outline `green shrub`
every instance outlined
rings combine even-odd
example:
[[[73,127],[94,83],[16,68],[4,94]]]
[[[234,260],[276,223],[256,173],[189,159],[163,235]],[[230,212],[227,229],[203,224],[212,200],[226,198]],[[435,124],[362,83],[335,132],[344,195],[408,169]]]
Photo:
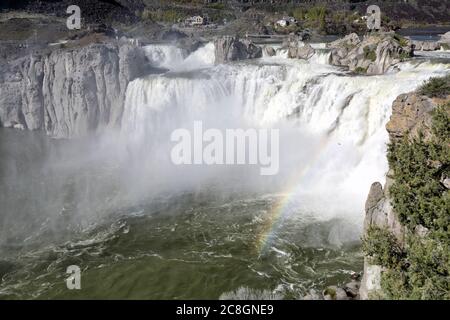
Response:
[[[397,268],[402,258],[403,254],[402,250],[398,244],[396,239],[394,235],[387,230],[377,227],[370,227],[367,231],[366,235],[362,242],[362,246],[365,253],[370,259],[372,264],[380,265],[389,268]]]
[[[364,47],[363,49],[365,58],[371,60],[372,62],[376,61],[377,57],[375,50],[371,49],[368,47]]]
[[[409,40],[404,37],[398,34],[395,34],[394,37],[394,39],[398,42],[400,46],[405,47],[407,47],[409,44]]]
[[[367,72],[367,68],[359,67],[358,67],[353,71],[356,73],[362,74],[366,74]]]
[[[433,97],[444,98],[450,94],[450,74],[444,77],[438,77],[432,78],[427,82],[422,85],[419,90],[419,93],[433,98]]]

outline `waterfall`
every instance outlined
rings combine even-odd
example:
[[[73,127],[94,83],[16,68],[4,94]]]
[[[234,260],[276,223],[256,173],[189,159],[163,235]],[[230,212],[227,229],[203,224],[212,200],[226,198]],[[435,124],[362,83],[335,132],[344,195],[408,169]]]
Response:
[[[145,53],[149,61],[152,66],[174,70],[184,70],[197,69],[203,67],[214,65],[214,44],[209,43],[190,54],[188,54],[186,50],[170,45],[149,45],[145,47]]]
[[[446,65],[427,61],[415,60],[399,65],[400,71],[378,76],[353,75],[327,64],[328,52],[320,51],[309,61],[291,60],[280,57],[265,57],[256,61],[240,62],[213,66],[210,54],[213,50],[203,48],[203,52],[196,52],[174,64],[173,70],[161,75],[152,75],[133,81],[128,87],[122,124],[122,135],[138,146],[145,144],[152,150],[152,157],[166,153],[170,143],[168,139],[172,130],[182,127],[191,128],[193,120],[202,120],[208,127],[221,129],[239,127],[266,127],[281,129],[282,148],[280,158],[282,169],[278,177],[264,181],[260,178],[250,177],[250,173],[239,172],[238,177],[248,177],[241,184],[269,185],[277,191],[287,191],[286,183],[298,168],[304,166],[308,168],[299,181],[295,181],[297,192],[314,199],[311,210],[332,211],[339,210],[362,216],[363,204],[371,183],[375,181],[383,182],[388,167],[385,155],[388,136],[385,127],[391,113],[391,105],[395,98],[402,93],[412,91],[429,78],[446,72]],[[208,176],[222,180],[224,185],[230,177],[222,167]],[[171,171],[161,165],[168,159],[158,157],[158,161],[152,162],[151,169],[157,167],[164,171]],[[191,177],[195,186],[199,185],[199,169],[195,169]],[[176,171],[182,175],[189,174]]]

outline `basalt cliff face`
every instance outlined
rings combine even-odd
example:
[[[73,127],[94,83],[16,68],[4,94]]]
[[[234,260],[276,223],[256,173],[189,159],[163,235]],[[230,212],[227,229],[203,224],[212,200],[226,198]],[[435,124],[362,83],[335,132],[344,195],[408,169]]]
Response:
[[[392,108],[392,116],[386,126],[389,136],[391,142],[398,141],[405,137],[409,139],[419,137],[419,131],[426,141],[431,134],[431,128],[432,120],[431,111],[435,109],[441,102],[422,95],[417,92],[412,92],[400,95],[393,103]],[[384,186],[378,182],[373,183],[370,189],[365,205],[364,238],[368,233],[369,228],[374,227],[389,231],[394,236],[397,243],[400,247],[405,247],[407,230],[405,226],[400,221],[392,205],[392,198],[389,192],[390,187],[394,181],[391,177],[393,176],[393,172],[391,168],[387,174],[386,182]],[[368,299],[382,295],[381,276],[385,270],[382,266],[371,263],[370,258],[366,256],[364,263],[364,271],[359,292],[361,299]],[[415,228],[416,234],[426,233],[426,228]]]
[[[145,55],[140,48],[128,43],[106,42],[104,43],[93,43],[85,46],[68,49],[58,49],[46,52],[35,52],[13,61],[8,61],[0,66],[0,125],[4,127],[10,127],[33,130],[43,130],[48,134],[55,137],[66,138],[85,135],[118,125],[122,115],[126,90],[128,83],[143,74],[142,67],[145,63]]]

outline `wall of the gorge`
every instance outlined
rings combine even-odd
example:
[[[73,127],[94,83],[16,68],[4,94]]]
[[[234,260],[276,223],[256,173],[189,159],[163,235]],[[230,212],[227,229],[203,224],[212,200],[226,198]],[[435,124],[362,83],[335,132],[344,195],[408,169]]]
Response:
[[[69,49],[60,48],[49,52],[35,52],[13,61],[8,61],[0,67],[0,125],[4,127],[12,127],[33,130],[43,130],[48,134],[55,137],[66,137],[81,136],[115,126],[119,123],[122,115],[126,90],[128,83],[142,74],[142,68],[145,64],[145,56],[141,48],[128,43],[110,42],[91,44]]]

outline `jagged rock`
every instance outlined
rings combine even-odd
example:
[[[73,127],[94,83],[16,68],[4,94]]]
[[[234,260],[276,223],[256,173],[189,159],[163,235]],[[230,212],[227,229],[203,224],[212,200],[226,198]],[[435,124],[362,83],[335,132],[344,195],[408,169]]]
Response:
[[[390,179],[387,178],[384,190],[379,182],[376,182],[372,184],[365,206],[364,234],[367,234],[367,230],[372,226],[390,230],[396,237],[400,244],[404,242],[404,228],[398,219],[392,208],[387,192],[391,183]],[[361,282],[359,293],[361,299],[368,299],[370,294],[379,291],[381,288],[381,274],[382,270],[381,266],[371,264],[368,258],[365,256],[364,263],[364,270]]]
[[[108,43],[93,43],[83,47],[78,47],[71,49],[60,49],[24,57],[9,63],[0,74],[0,124],[5,127],[13,127],[22,126],[26,129],[33,130],[44,130],[50,135],[64,138],[89,134],[110,127],[114,127],[119,124],[123,109],[126,89],[129,82],[144,73],[145,55],[141,49],[129,43],[106,42]]]
[[[450,42],[450,31],[447,32],[441,36],[440,41],[443,42]]]
[[[431,127],[431,117],[429,113],[434,107],[433,101],[427,97],[419,95],[414,92],[403,94],[397,97],[392,106],[392,114],[390,119],[386,126],[386,128],[390,136],[391,140],[401,139],[407,133],[411,136],[416,136],[421,129],[425,134],[425,139],[429,138],[430,130],[422,130]]]
[[[275,56],[276,54],[276,52],[274,48],[270,46],[265,46],[264,49],[265,54],[268,56]]]
[[[218,38],[214,41],[215,47],[215,63],[223,63],[228,61],[232,61],[249,59],[262,58],[262,48],[257,46],[251,41],[246,39],[242,40],[236,37],[227,36]]]
[[[311,46],[310,44],[305,44],[304,46],[297,49],[297,58],[302,59],[308,59],[312,57],[315,53],[315,51]]]
[[[402,43],[394,37],[394,33],[379,33],[371,35],[365,36],[362,42],[356,34],[352,34],[348,35],[342,39],[335,41],[328,45],[331,50],[331,64],[339,66],[347,66],[349,70],[359,72],[363,71],[369,75],[382,74],[386,72],[390,67],[396,64],[406,57],[413,56],[413,49],[411,45]]]
[[[314,55],[316,50],[312,48],[310,44],[303,44],[303,42],[299,41],[299,38],[295,36],[290,36],[283,42],[282,47],[283,48],[288,50],[288,58],[297,59],[308,59]]]
[[[348,296],[352,298],[357,298],[359,294],[360,284],[360,283],[356,281],[352,281],[352,282],[346,284],[344,288],[345,291],[347,295]]]
[[[367,212],[374,209],[379,202],[383,197],[384,195],[383,189],[381,183],[377,182],[374,182],[371,186],[368,197],[365,204],[365,211]]]
[[[438,43],[442,48],[446,50],[450,50],[450,30],[443,35],[441,37]]]

